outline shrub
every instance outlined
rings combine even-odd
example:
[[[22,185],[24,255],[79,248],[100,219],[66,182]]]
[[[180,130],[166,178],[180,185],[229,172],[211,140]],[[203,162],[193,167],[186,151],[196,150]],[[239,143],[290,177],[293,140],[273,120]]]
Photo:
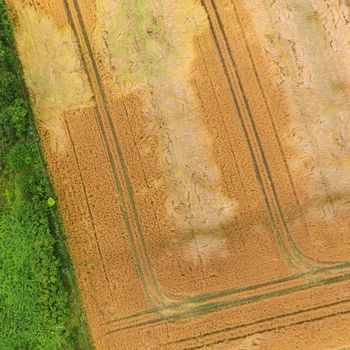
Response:
[[[19,89],[19,86],[17,78],[15,74],[11,72],[7,71],[0,71],[0,107],[2,107],[8,105],[15,97],[16,96]]]

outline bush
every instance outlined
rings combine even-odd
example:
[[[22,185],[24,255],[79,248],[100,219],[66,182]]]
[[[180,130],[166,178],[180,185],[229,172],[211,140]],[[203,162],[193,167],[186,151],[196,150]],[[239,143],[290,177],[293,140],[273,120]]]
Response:
[[[20,172],[21,170],[26,169],[30,166],[33,160],[33,156],[32,151],[26,144],[18,143],[14,144],[6,156],[6,167],[5,169],[10,173]]]
[[[12,50],[6,46],[5,45],[4,43],[0,41],[0,65],[5,69],[11,69],[14,65],[16,60],[15,58]]]
[[[27,132],[29,127],[28,122],[28,106],[22,98],[17,98],[13,103],[3,110],[0,114],[0,126],[4,120],[7,124],[7,129],[11,131],[9,131],[9,135],[14,133],[18,139],[19,138],[24,137]],[[3,128],[5,131],[6,126],[3,124]]]
[[[59,264],[53,253],[53,241],[48,234],[48,223],[43,217],[35,215],[26,216],[26,221],[18,220],[11,215],[0,219],[0,263],[2,267],[0,271],[0,293],[1,297],[0,306],[0,336],[2,349],[61,349],[64,344],[64,339],[61,335],[64,330],[64,326],[67,315],[67,294],[62,285],[58,272]],[[33,208],[28,207],[27,212],[33,213]]]
[[[13,101],[13,100],[17,94],[19,87],[18,81],[16,76],[14,73],[7,71],[0,71],[0,107],[6,106]]]

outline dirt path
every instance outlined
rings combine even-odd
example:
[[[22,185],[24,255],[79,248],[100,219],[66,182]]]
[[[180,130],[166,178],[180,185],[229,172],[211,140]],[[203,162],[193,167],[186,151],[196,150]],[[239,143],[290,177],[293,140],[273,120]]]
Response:
[[[350,239],[347,174],[348,159],[346,135],[347,82],[339,72],[325,79],[327,69],[346,53],[347,47],[337,54],[343,42],[341,31],[348,30],[347,8],[329,0],[307,1],[305,6],[289,6],[291,2],[209,0],[153,1],[124,0],[60,1],[10,0],[18,30],[16,38],[63,216],[69,243],[94,340],[98,349],[292,349],[291,344],[300,349],[330,349],[349,345],[350,302],[347,291],[350,286]],[[318,42],[308,47],[306,40],[316,36]],[[307,33],[307,21],[317,22]]]

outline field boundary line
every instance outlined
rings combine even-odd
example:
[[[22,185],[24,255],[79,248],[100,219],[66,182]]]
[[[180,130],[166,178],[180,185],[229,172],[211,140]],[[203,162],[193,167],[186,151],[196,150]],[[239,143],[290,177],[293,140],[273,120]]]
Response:
[[[77,272],[69,252],[66,229],[62,215],[59,200],[53,208],[52,207],[48,216],[49,224],[52,228],[52,236],[56,240],[55,245],[55,255],[60,262],[61,266],[61,274],[62,280],[68,294],[68,297],[73,296],[74,300],[80,319],[78,326],[83,335],[85,344],[88,350],[95,350],[95,346],[92,340],[91,328],[88,322],[84,303],[81,291],[78,285],[78,279]],[[20,67],[21,74],[16,76],[19,82],[19,89],[22,94],[23,99],[28,103],[28,119],[30,127],[34,135],[35,142],[41,170],[47,182],[49,192],[56,196],[53,177],[49,169],[48,159],[46,154],[43,140],[39,131],[39,127],[29,90],[24,80],[23,69],[15,39],[8,44],[15,53],[21,68]],[[13,21],[11,26],[13,34],[14,32]],[[72,310],[71,305],[67,306]]]

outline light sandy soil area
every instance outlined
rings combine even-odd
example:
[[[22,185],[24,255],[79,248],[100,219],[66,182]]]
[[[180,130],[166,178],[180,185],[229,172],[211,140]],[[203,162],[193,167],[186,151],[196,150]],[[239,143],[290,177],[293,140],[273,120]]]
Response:
[[[96,348],[118,350],[155,349],[270,349],[335,350],[350,346],[350,145],[350,76],[346,65],[350,56],[350,10],[347,1],[325,0],[238,0],[8,0],[16,26],[16,40],[63,217],[70,250]]]

